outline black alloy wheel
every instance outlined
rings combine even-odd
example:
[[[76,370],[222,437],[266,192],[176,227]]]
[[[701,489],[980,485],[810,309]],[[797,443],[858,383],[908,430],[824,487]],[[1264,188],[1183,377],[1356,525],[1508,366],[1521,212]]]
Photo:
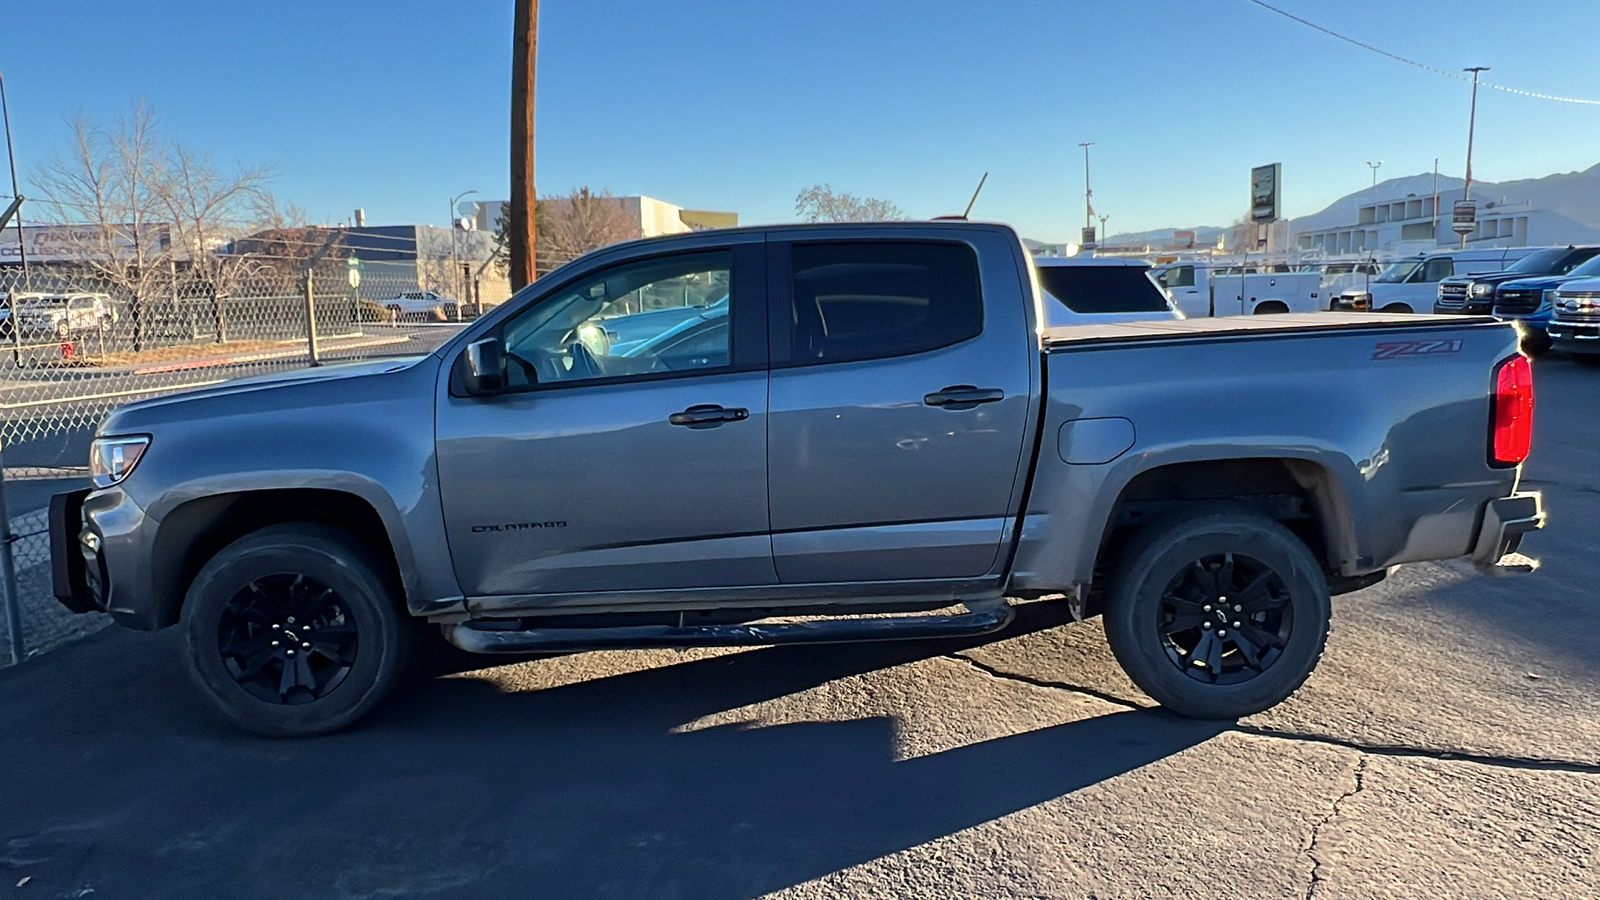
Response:
[[[321,524],[285,523],[257,530],[222,549],[201,568],[186,592],[181,615],[186,669],[201,698],[226,721],[243,730],[272,737],[299,737],[332,732],[349,725],[374,708],[396,682],[407,657],[412,627],[393,567],[370,546],[349,533]]]
[[[1279,575],[1260,561],[1242,554],[1220,553],[1198,558],[1171,579],[1161,597],[1158,620],[1162,644],[1169,661],[1188,677],[1206,684],[1237,684],[1258,677],[1278,661],[1292,634],[1293,616],[1288,587]]]
[[[1193,718],[1232,719],[1260,712],[1287,698],[1306,680],[1322,654],[1331,618],[1328,578],[1321,564],[1302,539],[1279,522],[1250,510],[1225,504],[1207,505],[1168,515],[1141,528],[1120,552],[1107,585],[1104,624],[1111,651],[1138,687],[1170,711]]]
[[[251,580],[225,606],[218,629],[218,650],[231,677],[251,695],[265,701],[283,704],[304,704],[325,697],[347,679],[355,662],[359,642],[355,621],[334,588],[304,574],[282,573]]]

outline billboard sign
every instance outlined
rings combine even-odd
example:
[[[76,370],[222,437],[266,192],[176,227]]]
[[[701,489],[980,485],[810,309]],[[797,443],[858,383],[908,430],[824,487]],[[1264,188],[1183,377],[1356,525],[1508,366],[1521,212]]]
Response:
[[[1258,222],[1269,222],[1280,218],[1281,162],[1253,168],[1251,174],[1251,220]]]
[[[1454,203],[1451,226],[1455,233],[1464,235],[1469,234],[1476,230],[1476,201],[1470,200],[1459,200]]]
[[[22,226],[28,263],[63,263],[119,259],[131,261],[160,255],[169,249],[168,229],[165,225],[153,224],[136,229],[132,224],[104,228],[91,225],[46,225]],[[18,230],[14,225],[0,232],[0,264],[17,264],[21,262],[22,248],[18,239]]]

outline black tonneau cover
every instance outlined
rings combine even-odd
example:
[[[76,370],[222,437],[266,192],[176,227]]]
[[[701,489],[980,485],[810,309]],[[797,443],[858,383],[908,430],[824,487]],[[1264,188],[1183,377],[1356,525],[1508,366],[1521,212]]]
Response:
[[[1381,329],[1427,329],[1445,327],[1507,326],[1487,316],[1453,316],[1417,314],[1317,312],[1101,323],[1047,327],[1041,336],[1046,350],[1063,349],[1085,344],[1133,342],[1190,338],[1247,338],[1266,335],[1297,334],[1323,330],[1338,331]]]

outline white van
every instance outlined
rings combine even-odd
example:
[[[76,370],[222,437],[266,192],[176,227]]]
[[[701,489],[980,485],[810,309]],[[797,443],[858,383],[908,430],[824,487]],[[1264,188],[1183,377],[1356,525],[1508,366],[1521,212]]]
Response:
[[[1331,308],[1337,310],[1396,312],[1431,312],[1437,298],[1438,282],[1454,275],[1467,275],[1500,272],[1538,247],[1443,250],[1409,257],[1392,262],[1364,288],[1347,289],[1334,299]]]
[[[1294,266],[1282,263],[1240,263],[1221,260],[1199,259],[1176,261],[1157,268],[1152,275],[1166,291],[1176,307],[1185,317],[1198,317],[1322,311],[1324,305],[1319,301],[1321,275],[1315,271],[1294,271]]]
[[[1150,264],[1138,259],[1078,256],[1074,257],[1035,257],[1034,263],[1044,300],[1047,327],[1107,322],[1123,322],[1156,319],[1168,320],[1182,318],[1165,294],[1150,277]]]

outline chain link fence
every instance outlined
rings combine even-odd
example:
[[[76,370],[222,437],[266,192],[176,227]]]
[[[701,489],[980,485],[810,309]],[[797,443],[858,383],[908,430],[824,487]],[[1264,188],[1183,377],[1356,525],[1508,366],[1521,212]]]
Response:
[[[0,267],[0,486],[3,490],[10,535],[0,534],[0,583],[8,561],[15,585],[0,584],[6,614],[0,617],[0,665],[104,626],[104,616],[73,616],[57,605],[51,592],[47,514],[50,495],[88,485],[87,447],[99,422],[117,405],[236,378],[296,369],[314,364],[430,352],[483,310],[483,302],[469,287],[458,298],[420,263],[358,263],[348,259],[308,260],[257,256],[225,268],[167,266],[163,271],[123,273],[114,280],[68,266]]]

